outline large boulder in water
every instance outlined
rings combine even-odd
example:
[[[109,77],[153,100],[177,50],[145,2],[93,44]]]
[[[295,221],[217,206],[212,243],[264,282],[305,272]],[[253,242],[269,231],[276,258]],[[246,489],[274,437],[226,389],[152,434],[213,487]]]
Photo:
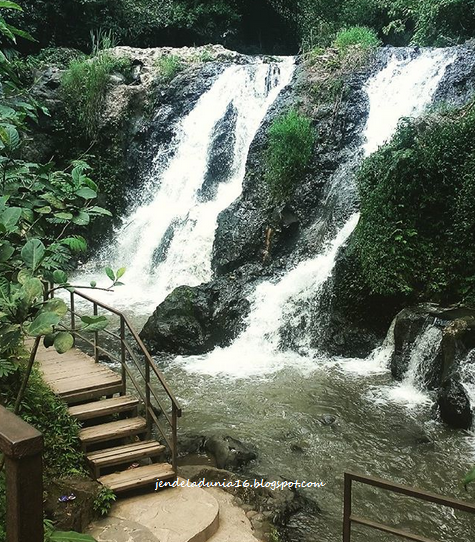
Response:
[[[250,304],[245,295],[245,291],[234,276],[226,276],[209,283],[195,287],[183,286],[177,288],[158,306],[141,331],[140,336],[149,350],[153,353],[168,353],[189,355],[207,353],[217,346],[228,346],[243,328],[243,321],[249,310]]]
[[[473,412],[467,391],[461,383],[453,379],[448,379],[439,392],[438,399],[438,403],[441,419],[453,428],[470,429],[473,423]]]

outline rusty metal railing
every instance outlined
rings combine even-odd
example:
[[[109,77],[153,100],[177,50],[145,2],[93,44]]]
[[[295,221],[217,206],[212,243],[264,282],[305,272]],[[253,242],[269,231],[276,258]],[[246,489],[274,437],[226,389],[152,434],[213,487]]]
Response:
[[[344,508],[343,531],[343,542],[351,542],[351,532],[352,524],[360,525],[375,530],[393,535],[397,537],[416,542],[435,542],[434,540],[385,525],[381,523],[363,518],[352,514],[352,492],[353,482],[356,482],[425,501],[468,513],[475,514],[475,505],[462,501],[406,486],[390,482],[383,479],[358,474],[348,473],[344,473]]]
[[[5,459],[6,493],[6,532],[7,542],[43,542],[44,538],[43,521],[43,489],[42,466],[43,437],[40,432],[0,405],[0,450],[3,454]]]
[[[169,386],[163,374],[158,368],[138,334],[129,320],[123,313],[76,290],[70,293],[70,304],[71,328],[73,335],[92,347],[95,360],[99,361],[101,353],[111,360],[120,363],[122,376],[123,387],[122,394],[126,394],[127,382],[130,382],[144,404],[148,433],[150,437],[153,425],[157,430],[170,450],[173,469],[177,471],[177,433],[178,419],[182,414],[181,406]],[[100,309],[119,318],[119,334],[107,329],[100,332],[94,332],[92,341],[82,333],[76,319],[81,317],[76,310],[76,298],[80,298],[93,306],[93,315],[98,315]],[[107,336],[112,343],[119,345],[119,352],[115,353],[107,350],[101,340],[102,333]],[[163,417],[168,432],[163,426],[158,417]],[[132,362],[136,372],[134,373],[128,365]],[[162,397],[158,394],[160,389]],[[163,402],[168,400],[168,405]]]

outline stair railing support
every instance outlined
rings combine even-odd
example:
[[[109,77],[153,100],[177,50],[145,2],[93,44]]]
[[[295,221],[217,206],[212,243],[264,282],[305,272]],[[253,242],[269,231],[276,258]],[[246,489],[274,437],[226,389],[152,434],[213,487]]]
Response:
[[[42,477],[43,469],[42,463],[43,437],[41,433],[8,410],[0,405],[0,451],[4,454],[6,474],[6,536],[7,542],[44,542],[43,514],[43,481]]]

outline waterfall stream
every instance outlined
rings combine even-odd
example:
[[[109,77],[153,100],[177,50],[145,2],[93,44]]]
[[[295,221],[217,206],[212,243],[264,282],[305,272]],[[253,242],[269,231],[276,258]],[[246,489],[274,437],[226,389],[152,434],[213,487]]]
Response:
[[[180,398],[185,413],[180,422],[181,435],[231,435],[258,448],[259,460],[249,468],[260,476],[326,482],[326,487],[302,492],[322,508],[322,514],[300,514],[291,521],[289,540],[303,542],[333,542],[341,537],[342,473],[351,469],[463,498],[459,481],[475,459],[473,437],[449,430],[432,418],[424,393],[417,389],[424,349],[434,337],[427,335],[417,344],[406,381],[401,386],[394,383],[387,366],[394,343],[391,329],[385,343],[366,360],[330,358],[310,346],[307,329],[300,324],[308,307],[331,275],[339,249],[345,244],[358,222],[353,174],[362,156],[368,156],[392,136],[401,117],[418,116],[430,103],[445,72],[456,54],[451,48],[392,53],[385,66],[366,83],[369,111],[362,145],[328,184],[326,200],[339,206],[343,211],[329,215],[322,249],[275,278],[261,282],[249,299],[251,306],[246,328],[231,345],[200,356],[156,357],[168,380]],[[127,266],[126,285],[112,293],[96,293],[108,303],[124,309],[140,323],[177,284],[196,285],[211,278],[211,252],[218,214],[240,194],[249,147],[267,110],[291,79],[295,68],[292,58],[275,64],[255,63],[227,68],[177,128],[176,152],[165,168],[152,171],[145,196],[123,221],[108,249],[79,274],[78,281],[97,280],[98,268],[110,262],[116,267]],[[458,518],[455,526],[452,513],[435,506],[418,507],[399,499],[395,508],[392,497],[362,488],[358,494],[358,514],[446,542],[475,540],[474,520]],[[231,167],[225,179],[204,199],[203,188],[215,136],[221,123],[229,116],[234,117]],[[368,532],[354,534],[354,542],[390,542],[382,534]],[[286,345],[280,330],[289,325],[299,332],[295,345]],[[466,381],[475,386],[474,364],[467,364]],[[336,421],[329,425],[321,420],[329,413]]]
[[[188,370],[212,375],[219,374],[240,378],[266,374],[279,370],[291,359],[302,358],[279,346],[279,331],[290,319],[299,317],[292,308],[302,306],[305,299],[315,299],[321,286],[331,275],[339,249],[343,246],[358,223],[359,214],[353,214],[340,229],[334,239],[328,241],[328,245],[323,253],[301,263],[276,283],[271,280],[260,284],[251,299],[252,307],[247,329],[229,348],[216,350],[208,355],[182,359]],[[419,115],[430,103],[447,67],[455,59],[452,52],[445,50],[425,50],[414,59],[410,57],[399,58],[397,54],[392,55],[386,67],[367,82],[366,90],[369,100],[369,113],[364,135],[364,155],[368,156],[392,136],[401,118]],[[304,335],[299,341],[308,353],[307,339]],[[345,168],[347,183],[353,184],[353,180]],[[339,186],[342,177],[338,172],[335,177]],[[309,352],[311,357],[319,357],[318,352]],[[221,363],[224,356],[229,360],[226,364]],[[305,364],[309,359],[308,355],[303,358]],[[330,233],[335,225],[329,224]]]
[[[265,63],[259,60],[250,64],[227,67],[209,90],[202,96],[192,111],[177,127],[176,145],[177,151],[158,178],[156,171],[152,171],[148,183],[144,188],[145,199],[124,219],[121,227],[116,231],[111,245],[104,250],[101,255],[81,271],[78,281],[99,280],[99,271],[106,263],[116,268],[126,266],[129,279],[113,296],[115,307],[128,309],[132,307],[137,314],[149,314],[176,287],[182,285],[194,286],[211,279],[211,255],[218,215],[240,195],[249,148],[266,113],[284,87],[289,84],[294,70],[293,58],[284,58],[279,62]],[[216,130],[227,115],[233,117],[231,127],[225,127],[225,131],[234,129],[233,140],[225,150],[229,156],[228,174],[211,192],[211,197],[204,197],[202,192],[209,167],[211,146]],[[111,295],[96,291],[96,297],[111,300]]]

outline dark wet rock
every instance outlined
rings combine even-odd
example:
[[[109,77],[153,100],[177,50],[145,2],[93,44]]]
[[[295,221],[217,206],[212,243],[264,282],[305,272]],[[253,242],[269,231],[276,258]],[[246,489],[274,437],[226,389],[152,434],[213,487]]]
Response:
[[[236,134],[237,110],[232,102],[228,107],[223,118],[217,124],[210,144],[209,153],[208,168],[202,185],[198,193],[198,198],[202,201],[210,201],[216,196],[218,188],[220,184],[229,180],[232,171],[234,159],[234,149]]]
[[[221,277],[214,282],[196,287],[183,286],[176,289],[157,308],[145,325],[140,334],[146,345],[152,353],[164,352],[180,354],[198,354],[208,352],[216,346],[228,346],[244,327],[243,320],[248,313],[250,305],[240,284],[232,277]]]
[[[54,522],[56,530],[67,531],[83,532],[95,517],[94,502],[102,486],[91,479],[75,477],[51,481],[46,488],[47,492],[47,497],[44,508],[45,514],[48,518]],[[76,498],[65,502],[59,502],[60,497],[72,495]]]
[[[467,391],[461,383],[453,379],[450,379],[445,382],[440,391],[438,397],[438,403],[441,419],[451,427],[463,429],[471,429],[473,422],[473,413]]]
[[[234,438],[229,436],[213,436],[205,440],[204,447],[205,451],[213,455],[216,461],[217,468],[231,470],[239,470],[245,465],[258,458],[256,451],[249,446]]]
[[[472,97],[475,91],[475,48],[473,43],[454,48],[454,61],[449,65],[443,78],[434,96],[435,101],[441,103],[449,103],[453,106],[462,106]]]
[[[424,331],[428,325],[431,325],[434,319],[431,315],[429,306],[420,306],[418,307],[405,309],[396,316],[394,330],[394,351],[391,360],[391,371],[394,378],[401,381],[407,372],[416,341]],[[432,360],[427,360],[427,364],[432,366],[432,372],[437,374],[434,384],[440,381],[441,371],[441,350],[438,348]],[[428,356],[433,352],[427,351]],[[420,353],[424,356],[424,351]]]

